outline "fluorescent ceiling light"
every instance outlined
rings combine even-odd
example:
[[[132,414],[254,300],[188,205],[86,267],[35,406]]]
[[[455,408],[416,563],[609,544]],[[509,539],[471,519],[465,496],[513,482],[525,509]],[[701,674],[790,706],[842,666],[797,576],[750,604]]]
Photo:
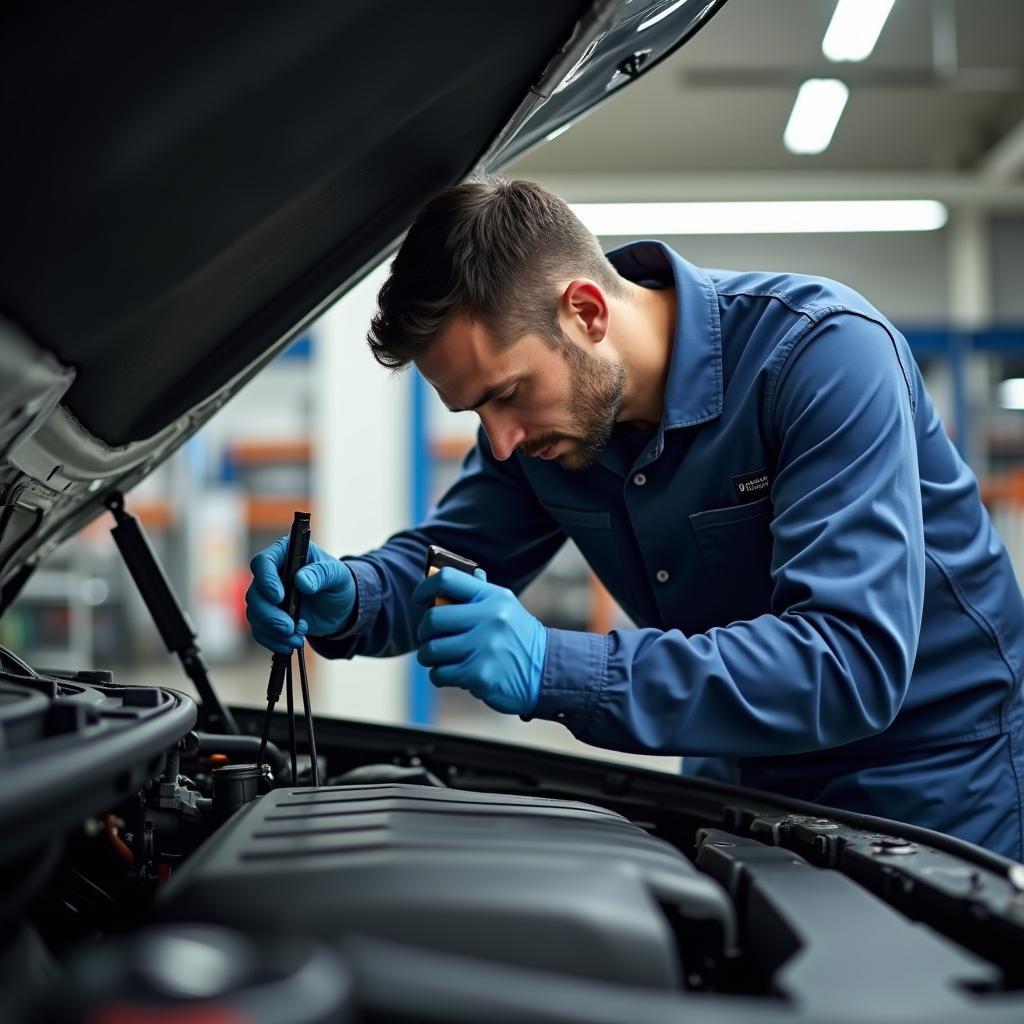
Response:
[[[581,203],[571,205],[574,212],[596,236],[643,236],[866,232],[900,232],[935,230],[945,225],[948,215],[945,205],[935,200],[866,200],[854,201],[702,202],[630,203]]]
[[[803,83],[798,91],[784,134],[784,144],[789,151],[798,154],[816,154],[824,151],[829,145],[848,98],[849,90],[843,82],[837,79],[809,79]]]
[[[831,61],[860,61],[868,57],[873,50],[882,29],[894,4],[894,0],[839,0],[823,40],[822,49],[825,56]]]
[[[999,403],[1003,408],[1020,410],[1024,410],[1024,378],[1010,378],[1001,382],[998,387],[998,397]]]

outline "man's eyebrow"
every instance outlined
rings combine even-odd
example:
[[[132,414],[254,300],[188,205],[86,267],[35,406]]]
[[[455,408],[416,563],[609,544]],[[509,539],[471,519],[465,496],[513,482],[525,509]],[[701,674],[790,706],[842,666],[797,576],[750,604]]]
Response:
[[[449,406],[449,411],[454,412],[472,411],[487,403],[507,389],[512,382],[513,384],[514,377],[494,385],[487,389],[477,401],[464,407],[454,408]]]

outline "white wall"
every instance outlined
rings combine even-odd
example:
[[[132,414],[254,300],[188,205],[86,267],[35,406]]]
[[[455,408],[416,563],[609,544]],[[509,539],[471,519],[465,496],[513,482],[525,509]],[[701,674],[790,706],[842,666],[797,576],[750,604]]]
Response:
[[[314,541],[337,555],[356,554],[376,546],[393,532],[409,525],[411,469],[410,441],[411,385],[406,376],[396,377],[373,361],[364,339],[376,305],[376,294],[386,275],[386,265],[373,272],[323,316],[312,330],[314,387]],[[373,721],[407,721],[408,657],[387,659],[358,658],[351,661],[317,661],[315,707],[327,714]]]
[[[943,324],[948,320],[947,230],[929,232],[894,234],[802,235],[740,235],[664,237],[664,241],[691,262],[704,267],[743,270],[764,270],[821,275],[837,280],[859,291],[896,325]],[[601,239],[607,249],[625,243],[628,239]]]

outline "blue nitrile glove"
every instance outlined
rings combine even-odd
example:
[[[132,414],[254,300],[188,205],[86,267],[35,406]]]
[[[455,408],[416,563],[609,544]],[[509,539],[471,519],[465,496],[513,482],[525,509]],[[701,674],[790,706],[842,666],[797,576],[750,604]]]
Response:
[[[277,653],[288,654],[302,645],[304,636],[327,636],[337,632],[346,624],[354,612],[357,592],[353,575],[344,562],[325,552],[316,543],[310,542],[307,564],[295,574],[295,584],[301,596],[300,617],[297,624],[279,607],[285,596],[280,573],[287,549],[288,537],[282,537],[254,556],[250,564],[253,579],[246,593],[247,615],[254,638],[263,646]]]
[[[425,578],[416,588],[412,597],[420,604],[429,604],[438,596],[457,603],[430,608],[422,618],[418,631],[419,647],[418,662],[430,668],[430,678],[436,686],[456,686],[467,690],[497,711],[518,714],[530,714],[536,707],[539,699],[547,639],[547,629],[526,610],[511,591],[487,582],[485,574],[479,568],[473,576],[451,568],[442,568],[439,572]]]

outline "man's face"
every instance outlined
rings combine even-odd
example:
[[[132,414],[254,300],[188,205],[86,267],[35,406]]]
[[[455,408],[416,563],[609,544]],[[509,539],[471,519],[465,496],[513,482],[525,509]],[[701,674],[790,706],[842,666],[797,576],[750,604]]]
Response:
[[[622,404],[624,373],[621,363],[589,353],[587,348],[565,336],[565,344],[557,350],[536,335],[529,334],[511,344],[499,347],[492,331],[465,315],[455,314],[415,364],[449,409],[477,411],[495,457],[503,461],[516,452],[548,459],[556,458],[565,469],[583,469],[592,466],[608,443]]]

